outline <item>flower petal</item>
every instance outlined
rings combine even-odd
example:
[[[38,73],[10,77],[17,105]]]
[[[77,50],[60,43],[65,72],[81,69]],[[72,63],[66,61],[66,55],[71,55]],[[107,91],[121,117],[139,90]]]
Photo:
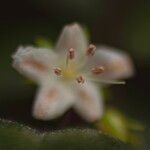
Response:
[[[128,54],[122,51],[117,50],[113,48],[105,46],[102,46],[98,47],[95,55],[92,59],[91,57],[88,63],[87,62],[87,67],[99,66],[103,66],[104,68],[104,72],[98,77],[109,79],[123,78],[132,76],[134,72],[134,69],[132,61]]]
[[[31,79],[39,83],[40,81],[40,84],[43,80],[47,79],[49,73],[48,73],[53,64],[56,57],[56,55],[51,51],[47,49],[43,48],[38,48],[32,47],[28,46],[30,47],[19,47],[16,53],[12,56],[13,60],[13,67],[19,71],[21,73],[25,75]]]
[[[76,85],[78,86],[76,91],[77,93],[76,102],[74,106],[75,110],[86,120],[90,122],[95,121],[101,117],[103,113],[103,103],[101,94],[96,86],[96,85],[93,84],[88,82],[85,82],[85,83],[81,85]]]
[[[56,50],[64,52],[69,49],[72,48],[78,51],[85,51],[87,48],[88,42],[86,36],[84,32],[80,26],[79,24],[75,23],[73,24],[71,24],[64,27],[61,33],[56,46]]]
[[[62,115],[73,103],[72,93],[71,95],[69,89],[67,91],[65,87],[58,83],[49,83],[51,84],[45,83],[47,84],[44,84],[40,87],[38,92],[37,95],[33,108],[33,117],[35,117],[37,119],[44,120],[48,120],[53,119],[57,117]]]

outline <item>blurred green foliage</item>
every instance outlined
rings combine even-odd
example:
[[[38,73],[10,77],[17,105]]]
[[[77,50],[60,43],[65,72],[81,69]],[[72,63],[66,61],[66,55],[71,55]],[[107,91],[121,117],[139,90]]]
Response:
[[[40,36],[38,36],[35,40],[35,45],[39,47],[42,47],[51,49],[53,47],[53,43],[50,39]]]
[[[39,147],[38,144],[40,138],[38,136],[35,132],[35,131],[27,127],[25,127],[16,123],[11,122],[2,120],[0,122],[0,149],[3,150],[35,150]]]
[[[17,123],[1,120],[0,123],[0,149],[5,150],[27,150],[25,149],[32,150],[50,150],[48,149],[57,150],[87,150],[100,150],[98,149],[105,150],[129,150],[129,146],[119,141],[105,135],[97,132],[97,131],[89,129],[69,129],[60,131],[52,132],[39,133],[32,129],[28,127],[26,127]]]
[[[137,135],[132,131],[142,131],[144,130],[144,126],[140,123],[134,120],[132,120],[127,117],[123,114],[117,110],[113,108],[107,108],[107,110],[105,111],[103,116],[101,120],[96,123],[96,127],[100,130],[113,136],[120,139],[121,140],[128,143],[136,144],[140,143]]]

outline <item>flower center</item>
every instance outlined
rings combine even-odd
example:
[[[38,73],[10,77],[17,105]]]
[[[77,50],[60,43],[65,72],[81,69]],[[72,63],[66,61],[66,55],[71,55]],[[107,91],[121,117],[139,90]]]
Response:
[[[75,78],[78,73],[77,69],[75,65],[70,65],[64,68],[62,68],[62,79],[65,80],[71,80]]]

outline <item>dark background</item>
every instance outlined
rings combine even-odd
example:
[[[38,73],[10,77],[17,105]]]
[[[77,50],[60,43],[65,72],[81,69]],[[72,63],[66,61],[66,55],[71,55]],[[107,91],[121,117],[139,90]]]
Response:
[[[124,0],[61,0],[6,0],[0,2],[0,118],[3,118],[17,121],[37,128],[46,130],[49,129],[55,129],[59,127],[56,120],[52,122],[41,122],[36,120],[31,117],[31,108],[36,90],[36,86],[31,86],[25,82],[25,78],[20,75],[17,71],[13,70],[11,66],[12,61],[11,56],[19,45],[32,45],[38,35],[50,38],[54,43],[61,29],[65,24],[73,22],[78,22],[87,27],[91,36],[91,42],[102,44],[107,44],[111,46],[114,46],[129,52],[133,59],[136,69],[136,75],[132,78],[128,80],[126,86],[113,86],[107,89],[112,93],[107,99],[109,104],[114,106],[132,118],[136,119],[145,124],[146,128],[150,125],[150,89],[148,85],[150,74],[150,70],[149,66],[150,60],[150,1]],[[62,127],[68,124],[78,125],[79,122],[83,122],[80,118],[71,111],[68,111],[59,121]],[[145,136],[150,137],[148,128],[146,132]],[[53,126],[53,122],[57,124],[57,126]]]

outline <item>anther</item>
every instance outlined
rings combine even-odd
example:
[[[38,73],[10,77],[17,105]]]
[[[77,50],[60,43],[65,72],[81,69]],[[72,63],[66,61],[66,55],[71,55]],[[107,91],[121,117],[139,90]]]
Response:
[[[54,72],[57,76],[61,76],[62,72],[63,71],[59,68],[54,68]]]
[[[68,51],[68,54],[67,55],[68,59],[74,59],[75,57],[75,50],[72,48],[71,47]]]
[[[85,81],[85,78],[81,75],[76,78],[76,79],[78,83],[82,83],[82,85]]]
[[[92,44],[90,44],[86,52],[87,56],[93,56],[94,55],[96,50],[96,46]]]
[[[98,75],[104,72],[104,67],[102,66],[99,66],[92,68],[91,72],[95,75]]]

